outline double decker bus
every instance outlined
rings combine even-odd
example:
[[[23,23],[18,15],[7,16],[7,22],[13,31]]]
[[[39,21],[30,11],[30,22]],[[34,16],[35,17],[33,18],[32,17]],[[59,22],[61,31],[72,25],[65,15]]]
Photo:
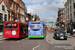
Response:
[[[51,26],[50,31],[54,31],[54,27],[52,27]]]
[[[28,27],[28,38],[44,38],[46,35],[46,30],[45,32],[43,22],[37,21],[31,21],[33,22],[29,22]]]
[[[6,21],[5,23],[4,21],[3,28],[3,38],[23,38],[27,36],[28,36],[28,24],[21,23],[16,21]]]

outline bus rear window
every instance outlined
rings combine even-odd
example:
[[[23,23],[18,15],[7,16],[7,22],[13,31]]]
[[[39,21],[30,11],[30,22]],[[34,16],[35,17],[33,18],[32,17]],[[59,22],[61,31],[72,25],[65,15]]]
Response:
[[[5,28],[17,28],[18,27],[18,23],[5,23]]]

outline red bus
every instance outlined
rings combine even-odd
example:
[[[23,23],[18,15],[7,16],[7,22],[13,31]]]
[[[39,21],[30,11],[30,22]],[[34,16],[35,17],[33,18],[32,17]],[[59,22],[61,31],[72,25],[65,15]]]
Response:
[[[54,31],[54,28],[50,28],[50,31]]]
[[[28,36],[28,24],[21,23],[16,21],[6,21],[8,22],[4,22],[3,27],[3,38],[23,38],[27,36]]]

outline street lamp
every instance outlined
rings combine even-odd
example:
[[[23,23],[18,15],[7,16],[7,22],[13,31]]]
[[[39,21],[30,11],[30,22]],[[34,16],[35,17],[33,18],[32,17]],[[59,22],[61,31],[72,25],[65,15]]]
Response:
[[[26,17],[26,21],[28,21],[28,17]]]
[[[36,19],[33,18],[32,20],[34,21]]]

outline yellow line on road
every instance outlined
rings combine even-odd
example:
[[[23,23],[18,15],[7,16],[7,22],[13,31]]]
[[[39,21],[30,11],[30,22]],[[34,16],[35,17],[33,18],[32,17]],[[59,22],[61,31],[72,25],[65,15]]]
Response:
[[[24,41],[24,39],[20,40],[23,41]]]
[[[0,41],[1,44],[3,41]]]
[[[27,39],[29,38],[24,38]]]
[[[71,37],[75,39],[75,37],[73,37],[69,35],[66,36]]]
[[[15,42],[10,42],[13,43],[19,43],[21,41],[17,41]]]

